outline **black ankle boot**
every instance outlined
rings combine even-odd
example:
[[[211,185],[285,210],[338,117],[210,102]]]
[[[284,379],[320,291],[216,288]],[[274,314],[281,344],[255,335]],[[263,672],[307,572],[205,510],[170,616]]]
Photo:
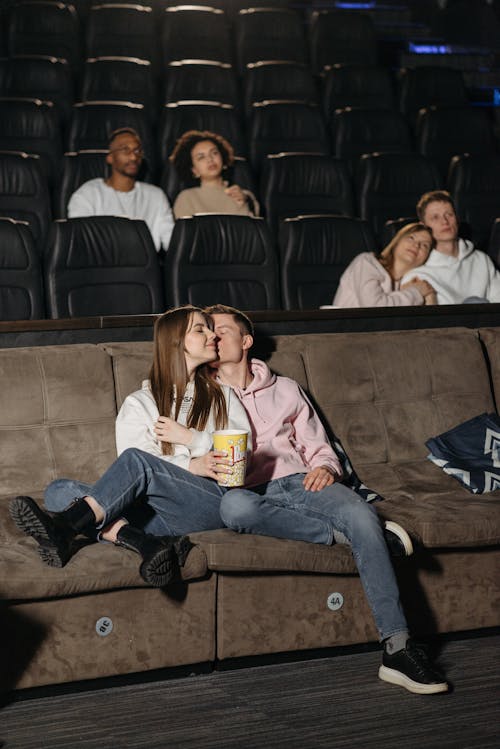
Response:
[[[87,503],[83,501],[78,501],[66,510],[51,516],[40,508],[32,498],[25,496],[19,496],[10,502],[10,514],[19,530],[33,538],[38,543],[40,557],[47,565],[55,567],[63,567],[77,550],[73,542],[80,530],[91,523],[95,524],[95,515]]]
[[[156,587],[163,587],[173,582],[179,576],[179,566],[183,565],[189,551],[193,545],[186,536],[176,537],[165,536],[161,537],[148,534],[141,530],[125,524],[118,532],[116,544],[139,554],[143,560],[139,570],[142,578],[150,584]]]

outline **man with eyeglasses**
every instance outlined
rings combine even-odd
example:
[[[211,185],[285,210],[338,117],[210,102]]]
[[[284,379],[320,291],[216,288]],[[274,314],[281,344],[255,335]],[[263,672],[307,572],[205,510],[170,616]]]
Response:
[[[437,304],[448,304],[500,302],[500,274],[487,254],[476,249],[471,241],[459,238],[456,212],[450,193],[443,190],[436,190],[424,194],[417,203],[416,210],[419,220],[431,229],[436,246],[431,252],[425,264],[407,273],[402,279],[402,283],[406,283],[416,276],[420,279],[426,281],[436,290]]]
[[[158,252],[162,248],[167,251],[174,224],[171,208],[164,192],[159,187],[137,180],[144,156],[141,139],[135,130],[127,128],[122,128],[113,132],[110,137],[106,162],[109,167],[109,177],[90,180],[81,185],[72,195],[68,204],[68,218],[103,215],[122,216],[132,219],[143,219],[148,227]]]

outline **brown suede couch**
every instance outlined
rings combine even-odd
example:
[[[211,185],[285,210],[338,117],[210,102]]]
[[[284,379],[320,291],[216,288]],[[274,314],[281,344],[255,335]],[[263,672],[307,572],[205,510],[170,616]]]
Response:
[[[138,575],[138,559],[133,553],[105,544],[86,544],[64,569],[51,569],[40,563],[33,540],[18,533],[8,514],[8,499],[19,493],[42,498],[44,487],[56,476],[94,481],[115,458],[114,419],[125,395],[138,388],[148,371],[152,344],[137,342],[4,349],[0,351],[0,470],[0,590],[2,689],[24,688],[239,657],[376,641],[377,635],[349,549],[237,534],[225,529],[191,535],[196,545],[188,557],[183,582],[166,591],[148,587]],[[402,523],[414,538],[416,554],[395,564],[404,605],[412,630],[420,635],[490,627],[499,624],[500,494],[471,495],[426,459],[425,440],[481,412],[494,410],[500,394],[500,329],[453,329],[276,336],[271,342],[270,366],[279,373],[294,377],[308,390],[327,423],[337,432],[363,481],[386,498],[376,506],[382,517]]]

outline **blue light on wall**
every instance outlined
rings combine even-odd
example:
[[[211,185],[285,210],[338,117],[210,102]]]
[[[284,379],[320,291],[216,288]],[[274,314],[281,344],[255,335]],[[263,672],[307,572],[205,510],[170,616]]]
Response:
[[[500,89],[498,88],[494,88],[493,91],[493,106],[498,107],[500,107]]]
[[[376,2],[335,2],[335,7],[343,9],[354,9],[365,10],[374,9],[376,5]]]
[[[410,42],[408,44],[409,53],[410,52],[417,54],[450,54],[452,51],[449,45],[418,44]]]

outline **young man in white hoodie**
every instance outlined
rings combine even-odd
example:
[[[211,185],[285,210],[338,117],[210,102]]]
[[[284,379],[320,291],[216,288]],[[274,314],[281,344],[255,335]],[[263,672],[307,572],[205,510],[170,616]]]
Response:
[[[435,248],[431,252],[425,264],[407,273],[401,281],[405,283],[416,277],[429,282],[436,291],[438,304],[460,304],[464,302],[500,302],[500,274],[489,257],[485,253],[475,249],[472,241],[458,238],[458,222],[453,202],[449,193],[445,191],[431,191],[423,195],[417,204],[416,209],[419,220],[431,229],[435,242]]]
[[[253,450],[244,488],[230,490],[221,499],[220,512],[223,523],[237,532],[259,534],[325,544],[350,543],[362,583],[384,646],[383,663],[379,671],[379,678],[421,695],[447,691],[448,686],[443,676],[431,665],[426,656],[409,638],[407,624],[401,605],[388,545],[408,555],[413,551],[410,538],[404,529],[392,522],[383,528],[374,507],[341,482],[342,468],[323,427],[309,400],[296,382],[288,378],[274,375],[263,361],[248,357],[253,341],[253,329],[250,320],[237,309],[216,304],[206,310],[213,317],[219,358],[214,364],[220,382],[233,388],[244,406],[252,429]]]

